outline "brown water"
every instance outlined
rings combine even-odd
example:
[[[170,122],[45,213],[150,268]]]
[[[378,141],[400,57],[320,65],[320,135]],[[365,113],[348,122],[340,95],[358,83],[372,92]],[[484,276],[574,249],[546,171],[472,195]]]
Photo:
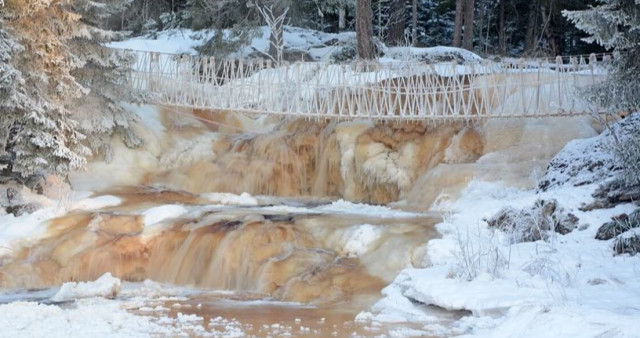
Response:
[[[147,279],[200,290],[234,290],[238,296],[233,300],[203,295],[193,296],[178,309],[166,304],[175,316],[177,312],[197,314],[208,321],[219,316],[230,320],[234,318],[248,335],[268,336],[279,330],[298,330],[297,334],[332,335],[344,336],[354,332],[360,335],[372,335],[383,328],[369,328],[353,322],[355,315],[373,304],[380,296],[380,290],[392,280],[400,270],[408,266],[420,266],[426,242],[435,234],[432,226],[438,219],[429,215],[401,215],[390,219],[364,213],[349,213],[342,210],[318,212],[315,208],[327,201],[262,198],[262,202],[275,205],[249,207],[208,205],[201,197],[183,192],[138,187],[109,191],[125,200],[120,206],[89,212],[76,212],[52,221],[47,235],[39,242],[23,248],[12,261],[0,267],[0,287],[6,289],[51,287],[70,281],[92,281],[107,272],[126,281],[141,281]],[[189,209],[188,214],[145,228],[143,214],[157,206],[177,204]],[[253,300],[277,301],[257,304]],[[276,302],[299,302],[296,306]],[[262,327],[275,324],[279,327]]]
[[[174,317],[193,314],[203,318],[203,322],[213,333],[224,334],[230,325],[239,329],[248,337],[273,337],[289,335],[295,336],[342,337],[356,336],[361,337],[372,337],[389,336],[390,331],[401,327],[419,330],[421,325],[409,323],[382,324],[377,323],[373,325],[355,321],[354,318],[361,309],[349,304],[341,304],[341,307],[320,307],[271,302],[223,299],[219,298],[209,298],[200,296],[192,298],[186,301],[177,303],[173,301],[166,302],[164,306],[170,309],[168,315]],[[443,315],[448,318],[444,311],[440,311]]]

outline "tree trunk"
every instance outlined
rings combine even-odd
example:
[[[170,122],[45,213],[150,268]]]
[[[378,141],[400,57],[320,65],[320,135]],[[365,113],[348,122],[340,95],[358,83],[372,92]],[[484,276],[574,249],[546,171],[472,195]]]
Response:
[[[413,0],[412,3],[412,46],[417,46],[417,35],[418,15],[418,0]]]
[[[548,42],[551,50],[551,54],[555,56],[559,54],[558,44],[555,37],[553,33],[553,24],[552,15],[553,9],[550,9],[549,13],[547,14],[545,6],[541,6],[541,11],[542,19],[545,24],[544,32]]]
[[[397,46],[402,44],[404,39],[405,23],[405,0],[392,0],[390,5],[389,22],[389,28],[388,41],[389,45],[393,46]]]
[[[506,38],[505,15],[505,1],[507,0],[500,0],[499,15],[498,32],[499,36],[499,46],[501,55],[506,55]]]
[[[374,58],[373,29],[373,15],[371,5],[371,0],[357,0],[356,13],[356,26],[357,48],[358,57],[361,59],[369,60]]]
[[[525,47],[524,54],[531,54],[535,48],[536,39],[537,11],[538,6],[537,1],[531,1],[529,8],[527,28],[525,34]]]
[[[377,12],[377,29],[378,39],[381,40],[383,39],[383,30],[382,25],[383,27],[382,20],[382,1],[378,1]]]
[[[474,16],[475,0],[466,0],[466,3],[464,17],[464,30],[463,45],[465,49],[469,50],[473,50],[474,25]]]
[[[465,0],[456,0],[456,8],[455,15],[454,26],[453,47],[460,47],[461,45],[462,28],[463,20],[464,4]]]
[[[338,11],[339,18],[338,23],[338,27],[340,32],[346,30],[346,10],[345,6],[341,6]]]

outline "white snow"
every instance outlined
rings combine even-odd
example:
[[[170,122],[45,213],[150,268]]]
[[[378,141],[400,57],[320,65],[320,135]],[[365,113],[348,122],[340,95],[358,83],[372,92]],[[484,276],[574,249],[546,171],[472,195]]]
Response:
[[[59,290],[50,300],[56,302],[61,302],[75,300],[83,298],[99,297],[108,298],[115,298],[121,290],[121,283],[120,279],[113,277],[110,273],[106,273],[95,281],[89,282],[78,282],[80,283],[72,282],[64,283]]]
[[[104,208],[109,207],[116,206],[122,203],[121,198],[114,196],[106,195],[96,197],[84,199],[73,203],[70,209],[73,210],[95,210]]]
[[[447,60],[453,60],[461,62],[477,62],[482,60],[482,58],[473,52],[463,49],[454,47],[438,46],[436,47],[425,48],[407,47],[390,47],[386,52],[383,60],[387,58],[394,60],[417,61],[440,62]]]
[[[197,54],[194,48],[203,45],[212,34],[206,31],[195,32],[188,29],[178,29],[159,32],[155,38],[142,36],[129,39],[122,41],[112,42],[106,45],[112,48],[126,49],[174,54]]]
[[[1,335],[5,337],[75,337],[79,336],[92,337],[143,336],[169,334],[171,331],[161,325],[152,323],[145,317],[133,315],[120,308],[117,302],[100,299],[90,299],[77,302],[77,307],[64,309],[54,305],[46,305],[33,302],[16,302],[0,306],[0,326],[2,330]]]
[[[141,36],[122,41],[112,42],[106,45],[113,48],[174,54],[197,54],[196,48],[206,43],[209,38],[213,36],[213,32],[208,30],[195,31],[188,29],[174,29],[160,32],[152,36]],[[355,47],[356,39],[355,32],[327,33],[310,29],[291,26],[285,26],[283,34],[284,47],[286,51],[295,51],[307,53],[313,60],[318,61],[330,60],[333,54],[339,51],[346,46]],[[427,48],[407,47],[394,47],[388,48],[383,46],[384,57],[380,60],[384,62],[405,61],[426,61],[439,62],[453,60],[461,62],[477,62],[483,58],[471,52],[460,48],[440,46]],[[268,56],[270,31],[267,26],[257,27],[256,35],[248,44],[228,56],[231,58],[246,58],[250,56]]]
[[[359,257],[371,250],[371,246],[382,236],[383,231],[378,226],[367,224],[356,225],[349,228],[343,233],[341,238],[344,242],[343,254],[348,257]]]
[[[155,336],[162,337],[213,336],[236,337],[244,336],[243,325],[234,319],[217,318],[209,320],[207,326],[202,316],[178,313],[174,316],[169,316],[169,309],[160,305],[170,300],[179,301],[187,300],[181,295],[194,292],[187,289],[164,285],[149,281],[142,283],[124,283],[117,299],[105,299],[112,296],[111,290],[120,288],[120,280],[106,275],[94,282],[64,284],[69,286],[61,299],[67,301],[75,300],[71,306],[47,305],[34,302],[19,301],[0,305],[0,337],[144,337]],[[64,286],[58,294],[63,293]]]
[[[443,328],[435,324],[433,315],[416,304],[429,304],[450,310],[464,310],[472,312],[446,329],[445,335],[462,334],[497,337],[521,336],[534,337],[597,336],[601,334],[631,338],[640,327],[640,309],[633,304],[640,304],[639,258],[626,256],[613,256],[611,241],[600,241],[593,239],[598,227],[613,216],[634,210],[633,205],[620,205],[615,208],[585,212],[578,210],[582,203],[589,201],[596,185],[575,187],[568,184],[543,192],[505,188],[497,183],[472,182],[459,199],[443,212],[447,221],[436,226],[443,238],[429,241],[427,248],[427,258],[433,266],[425,269],[405,269],[383,292],[384,298],[371,308],[371,312],[363,312],[357,318],[362,321],[387,322],[409,321],[422,323],[436,331],[428,331],[433,335]],[[483,219],[490,217],[506,206],[521,208],[530,206],[538,199],[556,199],[560,205],[576,215],[587,230],[576,230],[566,235],[555,234],[546,242],[512,244],[507,234],[489,229]]]
[[[239,195],[228,193],[207,193],[202,195],[202,197],[216,204],[229,205],[251,206],[255,206],[259,204],[257,199],[249,194],[245,192]]]
[[[48,221],[53,218],[61,215],[63,211],[52,208],[44,208],[33,213],[16,217],[11,214],[0,216],[0,262],[13,256],[17,247],[23,243],[27,244],[31,242],[35,242],[39,238],[46,233],[48,226]]]
[[[12,214],[0,215],[0,263],[7,259],[11,258],[21,247],[35,243],[45,235],[49,226],[49,222],[53,219],[61,216],[70,211],[90,211],[118,205],[123,201],[119,198],[114,196],[108,195],[86,198],[82,197],[92,194],[89,192],[76,192],[70,201],[59,201],[55,203],[49,200],[48,205],[57,205],[54,207],[45,207],[34,212],[16,217]]]
[[[156,225],[164,221],[164,220],[177,218],[183,215],[189,211],[183,206],[175,204],[168,205],[164,205],[152,208],[149,209],[143,212],[145,228]]]
[[[381,218],[402,218],[419,217],[426,216],[423,214],[396,210],[389,207],[355,203],[349,202],[341,199],[328,205],[321,206],[313,209],[313,211],[331,213],[339,213],[363,215]]]

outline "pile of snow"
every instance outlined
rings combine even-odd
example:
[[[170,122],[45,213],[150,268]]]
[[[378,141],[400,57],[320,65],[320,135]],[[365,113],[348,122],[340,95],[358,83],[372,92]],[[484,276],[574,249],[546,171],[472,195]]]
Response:
[[[145,228],[156,225],[168,219],[174,219],[179,217],[183,215],[189,211],[183,206],[175,204],[169,205],[164,205],[148,209],[143,212]]]
[[[95,281],[87,282],[72,282],[64,283],[59,290],[50,300],[54,302],[60,302],[71,301],[84,298],[98,297],[109,298],[111,299],[116,297],[120,291],[121,287],[121,283],[120,279],[113,277],[110,273],[106,273]]]
[[[228,205],[251,206],[257,206],[259,203],[257,199],[249,194],[245,192],[239,195],[228,193],[207,193],[202,195],[202,197],[216,204]]]
[[[388,48],[384,56],[383,60],[386,59],[424,62],[429,63],[454,62],[460,63],[469,62],[478,62],[483,60],[481,57],[474,53],[465,49],[453,47],[438,46],[436,47],[425,48],[409,47],[392,47]]]
[[[341,233],[341,239],[343,243],[343,250],[342,254],[347,257],[359,257],[371,251],[372,246],[381,238],[383,232],[380,226],[378,226],[367,224],[357,225],[350,227]]]

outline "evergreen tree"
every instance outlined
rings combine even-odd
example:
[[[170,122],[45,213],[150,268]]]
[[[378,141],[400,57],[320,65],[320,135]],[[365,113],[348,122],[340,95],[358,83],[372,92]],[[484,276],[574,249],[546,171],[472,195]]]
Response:
[[[97,29],[89,24],[92,13],[98,13],[111,7],[93,1],[79,2],[60,0],[45,1],[33,0],[6,0],[0,16],[0,123],[0,164],[2,181],[13,181],[33,185],[35,178],[51,174],[65,177],[69,171],[82,168],[86,162],[86,157],[92,154],[91,149],[103,150],[109,136],[116,132],[120,133],[129,145],[138,145],[140,141],[128,131],[132,117],[117,107],[116,100],[129,99],[120,92],[115,85],[119,72],[116,67],[124,61],[113,58],[113,54],[100,47],[97,43],[109,40],[117,35]],[[86,23],[78,12],[82,9],[88,14]]]
[[[78,123],[71,118],[71,113],[63,104],[67,98],[82,96],[82,88],[70,74],[71,64],[64,41],[70,37],[70,28],[79,17],[61,9],[60,2],[47,3],[42,1],[16,0],[7,0],[1,14],[0,25],[0,55],[2,71],[0,81],[0,156],[3,165],[2,180],[27,183],[30,178],[48,173],[63,175],[70,170],[81,168],[85,163],[85,156],[91,152],[80,142],[86,138],[78,129]]]
[[[81,19],[75,27],[76,31],[73,39],[68,41],[69,57],[77,61],[77,67],[71,71],[77,82],[82,85],[86,93],[81,99],[72,101],[74,118],[79,121],[79,130],[88,137],[86,143],[96,153],[102,154],[108,162],[113,156],[110,145],[110,141],[114,135],[118,135],[128,147],[137,147],[142,145],[142,140],[136,136],[131,129],[132,123],[137,120],[137,116],[123,108],[118,102],[134,102],[138,99],[124,86],[119,85],[125,75],[123,66],[133,61],[124,54],[116,53],[102,45],[104,43],[123,38],[123,33],[96,28],[103,22],[129,3],[129,0],[113,0],[102,2],[94,0],[75,0],[70,10],[81,15]]]
[[[598,43],[616,54],[610,69],[610,73],[606,81],[593,86],[585,92],[586,98],[598,107],[607,109],[608,113],[616,113],[622,110],[631,113],[637,113],[640,109],[640,52],[640,0],[600,0],[600,5],[582,11],[565,11],[564,14],[580,29],[589,34],[585,41]],[[623,169],[621,180],[625,185],[630,187],[640,185],[640,130],[632,124],[628,124],[629,129],[620,128],[610,131],[614,137],[612,149]]]
[[[616,53],[611,69],[611,74],[606,82],[595,85],[588,93],[588,99],[597,106],[617,110],[636,111],[640,110],[640,57],[640,0],[600,0],[600,5],[584,10],[563,12],[578,28],[590,35],[584,41],[597,43]]]

